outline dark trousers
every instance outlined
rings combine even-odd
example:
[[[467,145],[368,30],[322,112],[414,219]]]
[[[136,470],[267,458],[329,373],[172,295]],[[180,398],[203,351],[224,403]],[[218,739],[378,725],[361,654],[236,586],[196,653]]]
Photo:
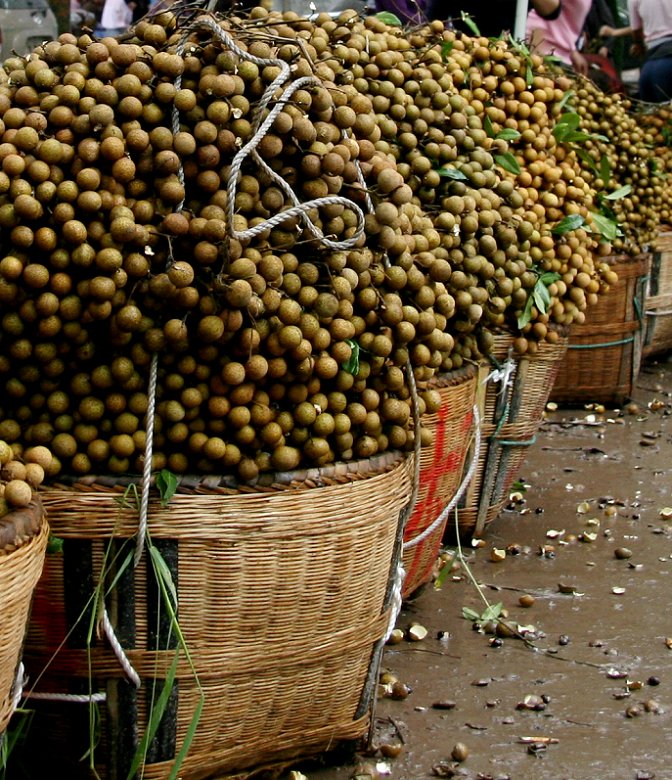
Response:
[[[660,103],[672,100],[672,55],[648,60],[641,66],[639,82],[639,99],[646,102]]]

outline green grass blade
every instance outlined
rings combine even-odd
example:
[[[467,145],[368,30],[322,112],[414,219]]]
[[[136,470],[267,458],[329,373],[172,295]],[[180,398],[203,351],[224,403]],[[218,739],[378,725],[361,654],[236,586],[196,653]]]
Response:
[[[168,780],[176,780],[180,768],[187,754],[196,731],[197,726],[200,720],[205,701],[205,697],[202,693],[191,721],[188,728],[183,744],[176,758]]]
[[[167,675],[164,681],[163,689],[151,709],[147,728],[133,757],[129,771],[127,776],[127,780],[134,780],[134,779],[147,752],[150,743],[156,734],[162,718],[166,710],[176,676],[179,657],[179,649],[175,653]]]

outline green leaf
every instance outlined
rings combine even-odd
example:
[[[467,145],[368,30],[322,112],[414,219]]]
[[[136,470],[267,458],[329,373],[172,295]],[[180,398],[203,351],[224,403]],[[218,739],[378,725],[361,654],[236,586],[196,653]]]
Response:
[[[611,178],[611,166],[607,155],[602,155],[600,162],[599,169],[599,175],[606,186]]]
[[[157,576],[165,587],[167,592],[171,598],[173,611],[177,609],[178,602],[177,591],[169,568],[159,550],[153,544],[149,548],[152,561],[154,565]]]
[[[498,602],[498,603],[488,606],[484,611],[480,617],[481,621],[497,620],[501,614],[502,610],[504,606],[502,602]]]
[[[347,362],[343,365],[343,369],[354,376],[359,373],[359,361],[360,347],[358,343],[350,339],[346,339],[346,343],[351,347],[351,355]]]
[[[454,41],[444,41],[441,46],[441,57],[444,62],[448,60],[451,52],[454,46]]]
[[[125,571],[131,566],[134,558],[134,550],[130,549],[124,560],[122,559],[121,564],[117,564],[120,556],[115,556],[114,564],[115,568],[115,575],[112,581],[106,586],[108,594],[112,592]]]
[[[519,164],[515,157],[510,151],[501,155],[495,155],[494,158],[495,162],[502,168],[507,171],[516,175],[521,174],[521,169]]]
[[[448,166],[444,166],[436,170],[441,177],[443,177],[455,180],[467,180],[468,177],[461,170]]]
[[[559,117],[554,129],[560,127],[575,130],[580,126],[581,118],[579,114],[575,112],[566,112]]]
[[[402,23],[398,16],[390,12],[383,11],[376,14],[376,18],[380,19],[381,21],[389,26],[398,27],[403,27]]]
[[[141,765],[144,761],[150,745],[157,731],[167,707],[176,676],[179,657],[179,652],[175,651],[173,660],[169,669],[160,694],[156,700],[152,702],[150,713],[149,722],[135,753],[126,780],[134,780]]]
[[[484,122],[484,129],[488,137],[492,138],[496,137],[494,128],[490,117],[486,114]]]
[[[467,607],[462,607],[462,617],[468,620],[475,621],[480,619],[480,615],[474,610]]]
[[[461,18],[464,23],[475,36],[480,37],[481,33],[478,27],[469,14],[464,11],[461,11]]]
[[[47,554],[59,554],[63,552],[63,547],[64,541],[62,538],[51,535],[49,535],[46,551]]]
[[[137,485],[131,482],[127,487],[122,495],[114,498],[114,501],[119,504],[122,508],[132,508],[139,509],[140,505],[140,497],[138,493]],[[129,497],[132,497],[135,503],[135,508],[129,501]]]
[[[529,294],[523,312],[517,319],[517,324],[519,329],[523,329],[530,322],[531,318],[533,302],[533,296]]]
[[[531,85],[534,79],[534,73],[531,65],[528,61],[526,69],[526,83],[528,87]]]
[[[514,50],[524,58],[530,57],[530,51],[527,45],[522,41],[516,39],[513,35],[509,34],[508,37],[508,41],[512,49]]]
[[[577,229],[583,225],[585,220],[580,214],[573,214],[565,217],[550,231],[555,235],[564,235],[572,231]]]
[[[173,473],[166,469],[162,469],[158,474],[156,478],[156,483],[161,499],[162,506],[166,506],[175,493],[179,483],[178,477]]]
[[[189,750],[196,732],[196,729],[200,720],[205,702],[205,698],[203,693],[199,699],[185,736],[182,746],[171,768],[169,780],[177,780],[180,768]]]
[[[617,223],[604,215],[597,212],[592,212],[593,221],[596,228],[598,228],[592,232],[599,232],[604,239],[608,241],[613,241],[616,237],[623,235]]]
[[[562,110],[566,106],[569,101],[574,95],[574,91],[570,89],[565,92],[563,96],[558,105],[559,109]]]
[[[561,278],[560,273],[548,271],[543,273],[539,278],[540,282],[547,286],[553,283]]]
[[[563,136],[562,141],[565,143],[584,143],[589,140],[593,140],[600,137],[582,131],[570,130]]]
[[[630,194],[632,190],[631,184],[627,184],[611,193],[603,196],[606,200],[615,201],[623,198]]]
[[[598,196],[598,202],[600,207],[597,213],[616,223],[618,222],[617,216],[609,204],[602,196]]]
[[[440,568],[439,572],[434,581],[434,590],[440,590],[452,570],[457,559],[456,555],[445,562],[445,564]]]
[[[550,294],[546,285],[540,280],[538,280],[533,289],[533,295],[534,303],[538,310],[542,314],[546,314],[551,302]]]
[[[590,153],[586,150],[579,147],[575,147],[575,151],[578,156],[586,165],[590,170],[592,170],[596,177],[600,177],[600,173],[594,160]]]
[[[518,139],[522,136],[520,132],[512,128],[503,128],[500,132],[496,134],[495,139],[501,139],[507,141],[513,141]]]

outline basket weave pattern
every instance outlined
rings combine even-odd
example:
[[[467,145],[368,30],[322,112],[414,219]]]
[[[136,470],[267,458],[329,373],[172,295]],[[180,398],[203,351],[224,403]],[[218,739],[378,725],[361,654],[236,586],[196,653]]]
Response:
[[[479,537],[501,511],[539,430],[548,398],[567,348],[567,338],[563,336],[554,344],[542,342],[536,352],[519,356],[510,353],[514,337],[506,333],[495,336],[492,361],[483,362],[480,369],[477,402],[481,415],[481,451],[474,477],[466,492],[457,514],[458,535]],[[503,366],[507,360],[513,360],[513,370],[507,388],[503,389],[501,383],[492,380],[493,363],[496,368]]]
[[[18,666],[20,662],[33,593],[42,571],[49,531],[40,502],[36,500],[27,509],[6,515],[0,522],[5,532],[3,546],[0,550],[0,735],[6,729],[14,709],[13,692]],[[12,515],[17,516],[17,522],[13,522]],[[10,530],[16,531],[10,539]]]
[[[374,459],[378,465],[345,475],[322,470],[319,487],[307,480],[243,491],[196,486],[190,495],[176,494],[165,508],[150,498],[149,535],[170,566],[179,597],[179,622],[205,694],[205,706],[180,776],[187,778],[221,776],[303,755],[314,755],[343,740],[360,738],[369,727],[368,713],[359,711],[375,644],[385,636],[390,615],[385,605],[401,512],[411,497],[413,458],[397,456]],[[144,686],[136,692],[126,681],[118,660],[103,641],[87,650],[77,629],[40,679],[40,690],[79,692],[87,689],[90,661],[96,690],[108,691],[98,769],[106,777],[125,777],[135,743],[147,725],[148,696],[154,680],[161,680],[174,658],[173,650],[156,649],[157,590],[144,557],[136,569],[123,574],[107,603],[108,613]],[[137,511],[119,506],[119,488],[77,484],[45,490],[44,499],[54,533],[64,539],[63,559],[51,561],[39,590],[25,654],[27,670],[36,677],[77,617],[77,598],[83,606],[88,593],[75,582],[97,577],[108,541],[129,539],[137,529]],[[184,656],[179,657],[173,716],[167,717],[144,768],[144,778],[166,778],[185,737],[198,701],[198,688]],[[51,705],[56,717],[45,722],[46,738],[60,742],[57,754],[69,753],[71,776],[84,776],[84,766],[78,766],[77,724],[63,723],[63,710]]]
[[[551,399],[560,403],[577,404],[592,402],[621,404],[631,396],[640,366],[642,351],[645,284],[650,261],[649,254],[635,257],[619,256],[608,260],[619,279],[606,294],[600,296],[597,304],[588,311],[585,325],[572,325],[569,346],[551,394]]]
[[[652,258],[651,267],[645,305],[646,324],[642,355],[646,357],[659,354],[672,349],[672,232],[667,232],[659,235]]]
[[[473,425],[473,411],[477,382],[477,369],[471,366],[431,380],[429,387],[438,392],[441,398],[439,410],[433,414],[423,417],[422,424],[432,432],[434,439],[433,446],[425,448],[421,451],[418,496],[413,513],[405,527],[404,542],[411,542],[423,533],[440,515],[458,490]],[[421,541],[404,552],[403,563],[406,573],[402,596],[407,597],[430,579],[438,554],[446,524],[445,520]]]

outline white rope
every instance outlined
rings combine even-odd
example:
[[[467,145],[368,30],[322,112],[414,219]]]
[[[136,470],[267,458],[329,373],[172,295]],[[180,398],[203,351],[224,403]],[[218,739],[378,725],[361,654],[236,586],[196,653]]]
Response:
[[[146,436],[145,453],[138,533],[134,558],[134,566],[137,566],[143,553],[147,530],[149,494],[151,482],[154,421],[157,379],[158,353],[154,353],[150,369],[150,376],[148,392],[148,406],[146,418]],[[137,689],[141,686],[141,679],[128,658],[121,643],[117,637],[106,608],[103,602],[101,616],[98,623],[100,629],[107,640],[114,654],[127,677]],[[38,694],[30,693],[29,697],[60,701],[87,702],[104,700],[105,694],[100,694],[104,699],[96,699],[97,694],[90,696],[83,696],[71,694]]]
[[[358,158],[355,158],[354,163],[357,176],[358,182],[362,187],[364,193],[365,201],[368,213],[373,214],[375,213],[375,209],[372,198],[371,198],[366,180]],[[342,137],[347,138],[352,137],[344,129],[342,132]]]
[[[656,316],[664,316],[672,314],[672,309],[661,310],[659,309],[650,309],[645,311],[645,315]]]
[[[15,692],[14,709],[18,706],[18,702],[22,697],[28,699],[81,703],[93,703],[106,701],[106,693],[85,694],[47,693],[23,692],[23,685],[26,681],[23,677],[23,664],[20,665],[15,686],[18,690]],[[99,621],[99,625],[113,652],[130,682],[137,688],[141,688],[141,679],[133,667],[116,635],[108,615],[107,610],[103,604],[101,617]],[[21,674],[21,681],[18,680]]]
[[[286,86],[292,75],[288,62],[275,58],[260,58],[240,48],[231,37],[216,20],[208,16],[200,16],[191,26],[189,31],[181,40],[177,51],[181,54],[186,46],[188,35],[199,27],[208,29],[233,52],[240,57],[261,66],[277,66],[281,71],[263,93],[255,112],[253,137],[234,155],[227,187],[227,216],[229,235],[242,242],[250,240],[287,221],[296,218],[300,219],[307,231],[326,248],[342,251],[357,246],[364,234],[364,214],[357,204],[345,197],[337,195],[323,197],[304,202],[300,201],[291,186],[260,157],[256,150],[281,111],[286,100],[296,91],[305,86],[322,84],[315,76],[303,76]],[[241,232],[234,227],[235,203],[239,175],[243,164],[248,157],[252,158],[284,192],[294,205]],[[341,205],[353,211],[357,220],[357,225],[352,236],[341,241],[335,241],[325,236],[309,216],[310,209],[325,207],[331,205]],[[274,98],[277,90],[284,87],[283,100],[277,99],[264,120],[260,122],[260,117]],[[179,116],[174,108],[173,113],[173,133],[179,132]],[[175,83],[178,89],[182,81],[179,75]]]
[[[50,701],[81,703],[97,703],[105,701],[107,697],[106,693],[102,692],[90,694],[69,694],[25,691],[24,687],[27,681],[24,672],[24,664],[20,662],[16,680],[13,689],[14,698],[13,703],[13,712],[18,708],[22,699],[30,699]]]
[[[12,689],[11,693],[13,697],[12,706],[12,714],[19,706],[23,695],[23,688],[27,681],[25,675],[25,668],[23,662],[19,662],[17,673]]]
[[[100,625],[116,657],[129,680],[138,688],[141,686],[141,679],[131,664],[124,650],[115,633],[104,604],[100,621]]]
[[[137,566],[143,553],[147,530],[149,495],[151,482],[153,453],[153,442],[158,363],[158,353],[154,353],[152,357],[148,390],[148,405],[146,417],[146,432],[145,451],[143,469],[143,480],[142,484],[138,534],[134,559],[134,566]]]
[[[81,703],[98,703],[106,701],[107,695],[103,692],[79,695],[73,694],[45,693],[31,692],[27,692],[23,694],[25,699],[29,699],[64,702]]]
[[[395,628],[398,617],[401,611],[403,602],[402,595],[402,588],[406,573],[400,558],[395,575],[390,602],[390,615],[387,629],[385,635],[384,642],[387,642]]]
[[[420,472],[421,444],[421,433],[420,414],[416,380],[411,362],[409,357],[406,366],[406,372],[411,395],[412,403],[413,421],[415,434],[414,443],[414,468],[411,497],[405,515],[405,526],[413,513],[417,500],[419,490]],[[389,262],[386,254],[385,258]]]
[[[516,369],[516,363],[512,358],[508,358],[501,367],[495,369],[486,376],[482,383],[484,384],[490,381],[503,384],[502,385],[500,392],[505,392],[511,383]]]
[[[481,444],[480,427],[480,414],[477,406],[473,406],[474,422],[474,446],[473,455],[468,470],[457,491],[448,504],[437,518],[422,533],[405,543],[403,546],[404,551],[413,548],[425,539],[447,520],[448,516],[456,507],[474,476],[479,461]]]

